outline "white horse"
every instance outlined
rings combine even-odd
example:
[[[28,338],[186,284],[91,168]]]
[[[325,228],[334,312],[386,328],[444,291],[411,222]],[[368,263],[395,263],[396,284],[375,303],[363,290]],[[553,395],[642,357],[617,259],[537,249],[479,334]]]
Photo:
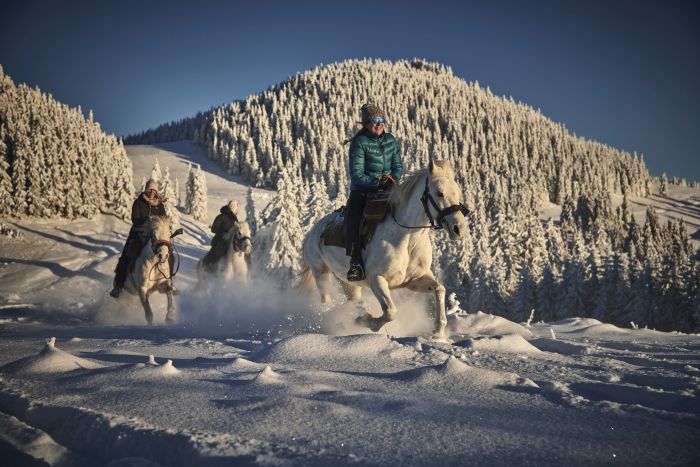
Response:
[[[397,311],[390,293],[391,289],[404,288],[425,293],[433,293],[436,301],[433,334],[439,338],[444,337],[446,324],[445,303],[445,288],[436,280],[431,271],[432,251],[429,233],[430,228],[445,228],[451,239],[463,239],[466,233],[467,225],[465,217],[467,210],[461,203],[461,192],[448,161],[436,161],[427,168],[407,176],[404,182],[391,193],[390,200],[391,215],[378,224],[371,240],[363,251],[366,279],[358,282],[347,282],[345,278],[350,263],[344,248],[325,245],[321,235],[328,223],[336,220],[340,213],[329,214],[316,223],[305,237],[303,245],[303,258],[305,265],[301,272],[301,285],[309,286],[312,274],[320,293],[322,302],[329,303],[331,290],[330,275],[334,274],[342,286],[348,300],[359,300],[362,288],[370,288],[380,303],[383,313],[381,317],[374,317],[367,313],[357,318],[357,322],[376,332],[395,318]]]
[[[166,322],[174,322],[174,312],[172,278],[169,264],[170,256],[171,238],[182,233],[181,228],[171,234],[171,220],[166,217],[151,217],[146,224],[146,232],[150,232],[149,237],[140,254],[135,260],[134,268],[129,272],[123,289],[132,294],[138,295],[145,312],[146,319],[149,324],[153,324],[153,313],[149,301],[150,294],[156,291],[167,295],[167,307]]]
[[[250,257],[252,249],[251,231],[248,222],[237,222],[234,227],[224,234],[222,240],[226,243],[227,247],[226,254],[219,258],[212,258],[213,250],[211,250],[198,262],[197,267],[200,288],[205,283],[206,275],[209,274],[229,280],[234,280],[244,282],[248,281],[249,273]]]

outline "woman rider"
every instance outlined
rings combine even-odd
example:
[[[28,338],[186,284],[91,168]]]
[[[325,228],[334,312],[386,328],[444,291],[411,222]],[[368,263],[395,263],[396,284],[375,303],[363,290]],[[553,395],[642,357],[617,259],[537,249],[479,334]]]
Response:
[[[360,108],[362,128],[353,138],[345,142],[351,142],[349,153],[349,171],[351,182],[349,197],[345,220],[346,236],[346,255],[351,257],[349,270],[347,276],[347,281],[359,281],[365,278],[364,265],[362,257],[359,228],[367,198],[367,193],[383,190],[389,191],[397,185],[403,170],[400,153],[397,142],[393,135],[385,131],[386,118],[383,110],[378,105],[367,103]]]
[[[110,292],[111,297],[118,298],[123,288],[128,272],[130,259],[137,257],[140,253],[144,243],[141,238],[144,232],[145,225],[149,218],[155,216],[166,216],[165,207],[157,191],[158,185],[155,180],[149,179],[145,186],[144,192],[139,195],[132,205],[132,213],[131,215],[132,225],[125,245],[116,267],[113,288]]]

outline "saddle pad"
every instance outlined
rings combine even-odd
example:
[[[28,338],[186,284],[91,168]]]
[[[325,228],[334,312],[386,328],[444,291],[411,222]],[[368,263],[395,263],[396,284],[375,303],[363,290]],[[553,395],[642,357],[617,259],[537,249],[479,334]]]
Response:
[[[321,234],[321,238],[323,238],[325,246],[336,246],[345,248],[345,234],[344,217],[342,214],[338,214],[331,219],[327,224],[324,230]]]
[[[339,214],[329,221],[324,230],[320,236],[324,241],[324,245],[329,246],[346,247],[345,240],[345,231],[344,216]],[[360,239],[363,249],[370,242],[374,233],[377,223],[368,223],[363,219],[360,224]]]

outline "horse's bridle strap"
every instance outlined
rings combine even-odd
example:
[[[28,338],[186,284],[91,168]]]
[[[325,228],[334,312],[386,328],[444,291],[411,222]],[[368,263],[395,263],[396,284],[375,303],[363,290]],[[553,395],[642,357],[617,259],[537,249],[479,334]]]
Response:
[[[436,230],[443,229],[443,219],[450,214],[457,212],[461,212],[466,217],[468,213],[468,210],[462,203],[449,206],[442,209],[439,207],[432,196],[429,191],[429,185],[428,183],[429,177],[426,177],[426,182],[424,191],[421,200],[426,214],[430,222],[430,227]],[[428,202],[431,204],[437,213],[436,218],[434,219],[429,209]]]

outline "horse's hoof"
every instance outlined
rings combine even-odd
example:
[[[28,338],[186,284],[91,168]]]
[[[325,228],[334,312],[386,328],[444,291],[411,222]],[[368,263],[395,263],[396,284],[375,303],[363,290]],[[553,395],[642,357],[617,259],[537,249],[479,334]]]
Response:
[[[376,318],[366,312],[365,314],[357,317],[354,321],[359,325],[368,328],[374,332],[378,332],[383,326],[385,324],[384,321],[379,318]]]

